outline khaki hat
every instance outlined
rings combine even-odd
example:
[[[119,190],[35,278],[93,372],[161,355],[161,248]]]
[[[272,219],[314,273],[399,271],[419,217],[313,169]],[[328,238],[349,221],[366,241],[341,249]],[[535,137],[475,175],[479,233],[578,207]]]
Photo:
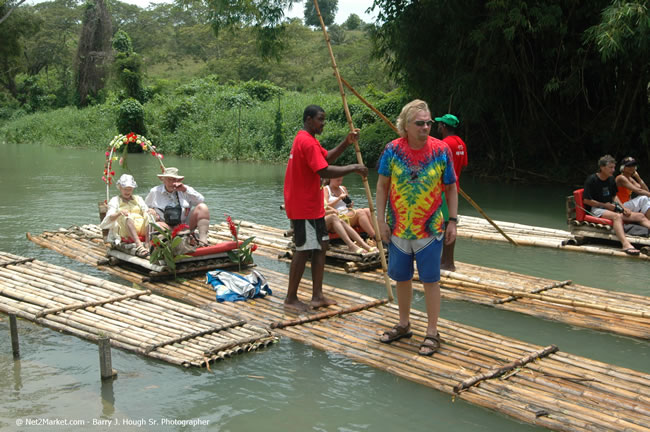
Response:
[[[178,168],[172,167],[167,167],[169,168],[165,168],[163,173],[156,175],[160,178],[169,177],[177,179],[184,179],[184,176],[179,175],[178,170]]]

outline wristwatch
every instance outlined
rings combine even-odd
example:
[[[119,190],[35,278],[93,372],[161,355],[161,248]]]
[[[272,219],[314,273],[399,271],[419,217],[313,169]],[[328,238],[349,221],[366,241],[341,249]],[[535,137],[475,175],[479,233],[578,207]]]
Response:
[[[457,223],[458,221],[457,217],[449,217],[448,220],[449,222],[453,222],[452,221]]]

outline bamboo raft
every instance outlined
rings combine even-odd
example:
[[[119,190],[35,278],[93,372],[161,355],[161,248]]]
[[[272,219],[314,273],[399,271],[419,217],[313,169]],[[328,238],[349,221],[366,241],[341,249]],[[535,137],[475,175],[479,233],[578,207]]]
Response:
[[[646,248],[640,256],[633,257],[623,252],[619,246],[610,246],[603,244],[586,244],[575,237],[576,233],[567,231],[500,221],[495,221],[501,229],[521,246],[532,246],[559,249],[576,252],[583,252],[627,258],[650,260],[650,248]],[[507,242],[505,238],[492,226],[482,218],[460,215],[457,231],[457,236],[476,240]],[[610,234],[607,239],[616,241],[615,235]]]
[[[613,226],[600,224],[593,221],[583,220],[579,220],[576,216],[576,211],[579,206],[576,203],[574,195],[566,196],[566,210],[568,226],[572,237],[567,243],[571,245],[583,245],[590,242],[604,240],[613,244],[620,244],[613,230]],[[650,255],[650,238],[625,234],[629,241],[640,250],[642,254]]]
[[[650,298],[628,293],[611,291],[575,284],[571,281],[557,281],[545,278],[534,277],[507,271],[456,262],[457,272],[441,271],[441,291],[444,298],[471,302],[582,327],[603,330],[643,339],[650,339]],[[260,241],[263,246],[259,248],[257,254],[275,257],[288,258],[289,241],[283,237],[283,230],[247,222],[242,222],[241,229],[245,236],[255,236],[255,242]],[[382,272],[377,269],[354,274],[356,278],[382,283]],[[227,235],[227,226],[215,225],[211,230],[210,237],[217,241]],[[341,274],[349,271],[350,263],[345,263],[343,270],[335,261],[329,261],[325,268],[329,271]],[[417,282],[413,286],[422,291],[422,285]]]
[[[570,281],[558,281],[457,262],[457,272],[441,271],[441,291],[443,298],[471,302],[582,327],[606,331],[642,339],[650,340],[650,298],[633,294],[611,291],[574,284]],[[38,236],[28,234],[28,238],[38,244],[80,261],[95,266],[104,259],[105,247],[101,239],[101,232],[95,224],[52,232],[46,232]],[[273,258],[286,257],[290,240],[283,236],[284,230],[242,221],[240,231],[242,237],[254,236],[259,247],[255,254]],[[227,225],[211,225],[209,237],[211,243],[223,241],[230,236]],[[354,277],[383,284],[383,276],[379,269],[365,272],[354,273]],[[107,271],[138,283],[143,282],[141,277],[131,277],[129,272],[118,267],[106,267]],[[347,272],[334,262],[327,262],[326,271],[343,274]],[[422,285],[416,281],[413,288],[422,290]]]
[[[388,345],[378,342],[378,336],[398,320],[397,305],[327,285],[324,290],[339,303],[323,312],[298,316],[286,313],[282,306],[288,280],[286,275],[264,269],[265,276],[273,282],[274,295],[248,302],[215,303],[213,291],[199,278],[182,281],[144,282],[144,288],[203,307],[207,304],[217,314],[241,318],[257,325],[273,328],[278,334],[329,352],[335,352],[360,362],[484,407],[506,414],[522,421],[555,430],[570,431],[616,430],[647,431],[650,426],[650,375],[562,352],[555,346],[542,347],[443,319],[438,322],[443,341],[441,350],[432,357],[418,356],[417,350],[426,328],[426,315],[414,310],[410,320],[415,337]],[[93,265],[104,255],[103,244],[86,238],[72,238],[64,233],[31,237],[36,242]],[[107,271],[132,281],[139,281],[142,276],[118,267],[103,267]],[[308,302],[309,283],[303,283],[299,292],[301,299]]]
[[[274,335],[265,328],[251,325],[243,320],[190,306],[155,295],[151,291],[131,288],[32,259],[0,252],[0,311],[18,316],[45,326],[95,342],[102,337],[109,337],[112,346],[184,367],[209,367],[209,363],[234,355],[264,347],[275,340]]]

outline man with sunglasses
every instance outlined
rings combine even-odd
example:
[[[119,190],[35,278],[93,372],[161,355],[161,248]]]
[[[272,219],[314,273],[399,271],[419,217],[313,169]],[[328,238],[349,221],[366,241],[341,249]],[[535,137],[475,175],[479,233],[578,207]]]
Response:
[[[284,306],[298,313],[305,312],[311,308],[327,307],[337,302],[324,296],[322,290],[325,260],[329,237],[324,219],[325,213],[323,192],[320,186],[321,178],[332,178],[341,177],[351,173],[367,176],[368,169],[364,165],[358,164],[343,166],[330,166],[349,145],[358,140],[359,129],[349,133],[339,145],[329,151],[323,148],[315,136],[322,133],[325,123],[325,112],[320,106],[312,105],[305,108],[303,115],[303,129],[298,132],[294,140],[285,173],[284,196],[286,213],[292,224],[295,248],[290,267],[289,282]],[[299,300],[297,296],[299,286],[307,260],[311,255],[312,297],[309,305]]]
[[[458,136],[456,131],[459,125],[459,120],[454,114],[446,114],[441,117],[436,117],[435,120],[437,123],[437,130],[441,137],[443,142],[447,144],[450,149],[453,161],[454,169],[457,178],[456,185],[459,189],[459,180],[462,169],[467,166],[468,162],[467,149],[465,144],[462,139]],[[455,271],[455,262],[454,257],[455,241],[449,244],[444,244],[443,247],[441,262],[441,269],[451,271]],[[443,211],[448,214],[447,208]]]
[[[430,356],[440,348],[441,341],[437,326],[440,309],[440,264],[443,239],[448,244],[455,241],[458,197],[451,153],[448,146],[444,142],[429,136],[433,121],[426,101],[414,100],[403,107],[397,121],[397,127],[402,137],[387,144],[379,162],[376,202],[378,223],[382,239],[390,241],[388,274],[396,283],[399,312],[399,323],[381,336],[380,341],[386,343],[412,336],[410,325],[410,311],[412,296],[413,260],[417,263],[419,279],[423,283],[428,321],[425,338],[419,349],[419,355]],[[442,208],[443,190],[449,207],[449,225],[446,231]]]

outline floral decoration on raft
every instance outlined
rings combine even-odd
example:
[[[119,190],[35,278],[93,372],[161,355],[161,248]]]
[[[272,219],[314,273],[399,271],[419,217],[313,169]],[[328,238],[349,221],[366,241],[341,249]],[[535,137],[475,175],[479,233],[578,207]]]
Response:
[[[236,226],[230,215],[224,214],[230,231],[233,238],[237,245],[237,249],[232,250],[227,252],[230,260],[235,263],[237,263],[240,271],[241,271],[241,265],[253,263],[252,253],[257,249],[257,244],[253,243],[254,237],[250,237],[241,243],[239,240],[239,229],[241,225],[241,221]]]
[[[111,141],[105,153],[106,158],[102,177],[102,181],[106,183],[107,187],[107,203],[109,198],[109,185],[113,185],[113,179],[116,174],[113,168],[113,162],[118,161],[117,151],[124,146],[125,152],[129,143],[135,143],[141,146],[143,151],[149,153],[157,159],[161,167],[161,172],[164,171],[164,165],[162,161],[163,155],[157,151],[155,146],[145,137],[132,132],[127,134],[115,136]],[[125,156],[119,157],[119,165],[123,165]]]

